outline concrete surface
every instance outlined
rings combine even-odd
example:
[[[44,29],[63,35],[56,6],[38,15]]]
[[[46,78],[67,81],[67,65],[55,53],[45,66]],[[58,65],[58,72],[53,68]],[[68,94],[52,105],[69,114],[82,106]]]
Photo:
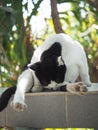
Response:
[[[9,105],[4,111],[0,113],[0,126],[20,127],[37,128],[50,128],[48,127],[55,128],[93,128],[97,129],[98,127],[98,83],[94,83],[92,87],[93,88],[89,88],[89,92],[84,92],[83,95],[78,94],[80,93],[75,94],[71,94],[68,92],[48,92],[32,93],[26,94],[26,102],[28,106],[28,109],[24,112],[18,112],[14,111]]]

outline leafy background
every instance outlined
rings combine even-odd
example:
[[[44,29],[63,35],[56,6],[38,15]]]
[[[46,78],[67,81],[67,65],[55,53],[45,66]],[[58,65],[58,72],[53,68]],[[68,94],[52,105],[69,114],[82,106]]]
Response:
[[[0,0],[0,87],[8,87],[13,85],[17,83],[17,78],[19,75],[23,66],[29,61],[32,55],[34,50],[38,45],[42,43],[44,39],[50,35],[50,34],[55,33],[63,32],[70,35],[75,39],[79,41],[83,46],[86,52],[88,60],[90,71],[91,81],[94,82],[98,82],[98,7],[97,0],[94,1],[88,0],[56,0],[54,4],[54,0],[50,0],[51,15],[52,16],[48,18],[43,16],[44,17],[44,21],[46,25],[45,28],[36,33],[36,36],[32,31],[32,30],[30,22],[34,15],[34,17],[36,17],[40,15],[40,10],[39,10],[41,3],[42,5],[43,0],[31,0],[33,7],[30,13],[28,5],[29,1],[27,0],[16,0],[18,1],[10,0]],[[62,4],[66,4],[65,3],[69,4],[71,8],[67,9],[67,5],[65,5],[65,10],[63,11],[59,11],[57,7]],[[25,12],[29,13],[28,14],[25,19],[24,17],[24,12]]]
[[[92,128],[51,128],[39,129],[35,129],[23,128],[5,128],[7,129],[3,128],[0,128],[0,130],[95,130]]]

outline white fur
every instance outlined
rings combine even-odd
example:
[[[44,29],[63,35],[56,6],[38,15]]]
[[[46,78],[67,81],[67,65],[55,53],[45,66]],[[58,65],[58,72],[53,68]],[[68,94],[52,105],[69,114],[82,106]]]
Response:
[[[31,63],[36,63],[34,62],[40,61],[40,57],[42,53],[52,45],[55,43],[53,42],[60,42],[60,43],[62,47],[62,60],[63,58],[65,65],[66,63],[67,70],[65,78],[66,83],[67,82],[75,82],[75,81],[80,74],[80,76],[81,78],[85,85],[86,84],[87,86],[91,85],[88,72],[88,66],[86,57],[83,47],[78,42],[74,40],[68,35],[62,34],[63,33],[59,34],[56,34],[52,35],[45,40],[44,43],[39,46],[34,53],[34,54],[31,60]]]
[[[62,60],[63,58],[65,65],[66,63],[67,70],[65,76],[64,82],[60,84],[56,84],[55,82],[51,81],[51,84],[50,84],[46,87],[51,88],[57,88],[61,86],[62,85],[66,85],[67,83],[67,90],[71,92],[74,92],[76,87],[81,85],[78,83],[74,83],[79,75],[80,75],[81,78],[83,83],[84,84],[88,86],[92,85],[91,84],[89,77],[88,70],[88,66],[86,56],[83,47],[77,41],[73,40],[70,36],[63,34],[54,34],[47,38],[35,51],[33,57],[32,55],[31,64],[32,64],[36,62],[40,61],[41,54],[47,49],[55,42],[60,42],[62,49]],[[11,105],[15,110],[20,111],[24,110],[26,108],[25,99],[25,92],[27,92],[32,88],[33,93],[34,92],[38,91],[42,91],[42,87],[39,81],[35,75],[33,70],[32,72],[28,69],[27,69],[20,75],[18,79],[17,88],[13,101]],[[60,59],[58,59],[61,66],[62,63]],[[82,91],[80,88],[79,91]],[[69,83],[72,82],[71,84]]]
[[[57,60],[58,62],[58,66],[64,65],[64,61],[63,63],[62,59],[60,55]]]

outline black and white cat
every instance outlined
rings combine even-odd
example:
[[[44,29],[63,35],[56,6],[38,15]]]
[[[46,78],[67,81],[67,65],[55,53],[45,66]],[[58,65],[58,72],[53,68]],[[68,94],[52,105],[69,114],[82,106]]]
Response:
[[[33,92],[40,92],[45,88],[51,89],[51,88],[55,90],[61,87],[62,86],[66,86],[66,90],[70,92],[72,92],[81,91],[79,92],[87,91],[87,87],[85,86],[91,86],[91,84],[88,70],[88,66],[86,56],[83,47],[77,41],[73,40],[70,36],[63,34],[54,34],[47,38],[35,51],[33,56],[32,57],[30,64],[27,65],[27,67],[20,75],[17,82],[17,88],[15,87],[8,88],[2,95],[0,99],[0,111],[1,111],[6,107],[11,96],[11,95],[15,93],[13,101],[11,103],[11,107],[17,111],[22,111],[26,109],[27,107],[27,105],[25,103],[25,93],[28,92],[32,91]],[[80,76],[82,81],[82,83],[80,82],[75,83],[76,79],[77,81],[78,76]]]

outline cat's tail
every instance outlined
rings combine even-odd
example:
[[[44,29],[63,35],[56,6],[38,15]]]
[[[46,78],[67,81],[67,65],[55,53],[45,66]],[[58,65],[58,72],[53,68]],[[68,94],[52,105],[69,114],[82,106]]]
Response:
[[[0,98],[0,112],[5,108],[6,108],[11,97],[15,92],[16,90],[16,86],[12,86],[14,87],[10,87],[3,92]]]

